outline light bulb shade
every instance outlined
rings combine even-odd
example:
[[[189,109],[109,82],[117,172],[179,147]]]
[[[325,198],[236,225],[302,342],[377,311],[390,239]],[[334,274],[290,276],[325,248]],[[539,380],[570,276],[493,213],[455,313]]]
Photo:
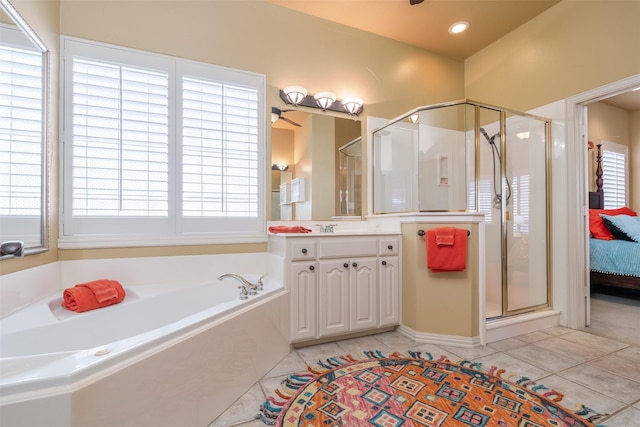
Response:
[[[314,97],[317,103],[323,111],[330,107],[335,101],[336,99],[336,95],[330,92],[320,92],[316,94],[315,93]]]
[[[280,116],[276,113],[273,113],[272,111],[271,116],[271,122],[274,123],[278,120]]]
[[[418,123],[419,119],[419,114],[417,113],[413,114],[409,117],[410,122],[414,124]]]
[[[342,102],[343,105],[346,111],[350,114],[355,114],[359,111],[363,104],[363,100],[359,98],[351,97],[347,98],[345,98]]]
[[[302,102],[307,95],[307,91],[304,87],[300,86],[288,86],[283,89],[283,91],[290,103],[296,106]]]
[[[280,163],[275,163],[277,164],[272,164],[272,170],[285,171],[288,169],[288,164]]]

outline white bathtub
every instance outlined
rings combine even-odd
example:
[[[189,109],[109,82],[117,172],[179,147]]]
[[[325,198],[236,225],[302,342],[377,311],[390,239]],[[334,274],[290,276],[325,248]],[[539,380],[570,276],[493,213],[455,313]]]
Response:
[[[126,287],[127,295],[123,303],[83,313],[70,312],[61,307],[61,292],[30,305],[0,320],[0,425],[9,427],[38,425],[67,426],[206,426],[285,356],[289,350],[287,334],[288,309],[286,292],[279,281],[266,277],[263,291],[245,301],[240,301],[237,281],[229,278],[221,281],[214,280],[190,286],[162,285],[142,285]]]

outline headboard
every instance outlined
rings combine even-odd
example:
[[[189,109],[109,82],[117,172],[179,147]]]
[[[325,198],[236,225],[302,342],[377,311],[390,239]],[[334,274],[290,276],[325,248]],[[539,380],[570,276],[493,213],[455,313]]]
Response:
[[[596,192],[589,192],[589,209],[604,209],[604,202],[603,181],[602,174],[603,176],[602,163],[601,148],[601,144],[597,144],[596,163],[596,169],[595,173],[596,177],[595,181],[596,187]]]

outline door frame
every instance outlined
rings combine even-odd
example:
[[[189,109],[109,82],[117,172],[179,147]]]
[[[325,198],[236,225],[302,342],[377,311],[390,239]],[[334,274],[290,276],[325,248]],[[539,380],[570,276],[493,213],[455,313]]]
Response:
[[[588,224],[588,182],[587,164],[588,160],[587,133],[588,132],[586,106],[590,103],[599,101],[632,90],[640,85],[640,73],[633,76],[589,90],[566,99],[568,180],[569,199],[567,216],[571,219],[575,217],[576,221],[568,220],[568,253],[567,326],[573,329],[583,329],[590,324],[590,287],[588,271],[589,267]]]

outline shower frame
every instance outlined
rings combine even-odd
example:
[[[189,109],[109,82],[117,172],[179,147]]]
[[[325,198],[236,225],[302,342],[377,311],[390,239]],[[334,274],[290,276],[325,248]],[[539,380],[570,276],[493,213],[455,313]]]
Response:
[[[486,320],[497,319],[532,312],[548,310],[553,306],[553,259],[551,238],[552,234],[552,200],[551,193],[552,189],[551,162],[551,119],[467,99],[453,101],[418,107],[389,121],[371,132],[370,145],[371,151],[369,168],[371,175],[372,189],[369,210],[372,216],[401,213],[416,212],[416,210],[387,212],[375,212],[375,163],[373,150],[374,136],[377,132],[403,121],[415,122],[410,119],[421,112],[426,111],[459,106],[473,106],[473,130],[475,138],[475,175],[474,179],[475,191],[474,209],[469,209],[469,205],[464,209],[434,210],[438,212],[479,212],[480,182],[480,154],[481,140],[480,125],[481,121],[480,116],[481,108],[499,113],[500,152],[504,154],[500,163],[500,182],[501,194],[504,194],[507,184],[507,155],[508,151],[507,130],[507,115],[520,116],[542,122],[544,126],[544,165],[545,189],[546,259],[546,302],[510,310],[508,297],[509,293],[508,256],[509,219],[511,214],[505,197],[501,197],[500,206],[501,254],[500,252],[502,300],[502,315],[490,317]],[[417,210],[417,212],[434,212],[429,210]],[[465,108],[465,126],[468,119]],[[466,188],[467,195],[470,188]]]

